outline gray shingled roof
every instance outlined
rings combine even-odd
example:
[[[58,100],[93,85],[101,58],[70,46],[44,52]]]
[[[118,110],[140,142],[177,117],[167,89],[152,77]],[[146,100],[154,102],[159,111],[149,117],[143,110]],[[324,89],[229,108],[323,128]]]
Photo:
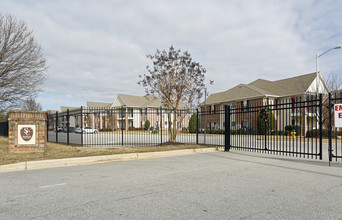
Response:
[[[94,107],[98,108],[105,107],[111,107],[112,103],[96,102],[87,102],[86,105],[86,107]]]
[[[311,73],[307,74],[289,78],[275,81],[271,81],[260,79],[254,81],[248,84],[241,84],[230,89],[226,91],[212,94],[207,99],[207,105],[225,102],[255,98],[270,97],[277,97],[288,96],[298,94],[304,94],[316,78],[316,73]]]
[[[162,100],[152,95],[138,96],[122,94],[118,94],[119,99],[120,98],[124,105],[125,105],[128,107],[158,107],[162,106]]]
[[[262,88],[267,91],[270,95],[271,94],[278,96],[283,96],[297,94],[302,94],[306,92],[316,77],[316,73],[309,73],[311,74],[307,74],[289,78],[276,81],[269,81],[261,79],[259,79],[249,84],[250,85],[260,88]]]
[[[159,107],[163,106],[162,101],[162,99],[154,96],[150,94],[148,95],[142,96],[138,96],[122,94],[118,94],[118,98],[122,101],[123,105],[125,105],[128,107],[139,107],[143,108],[150,107]],[[186,106],[184,104],[180,104],[180,108],[182,108]]]
[[[66,109],[73,110],[81,108],[79,107],[75,107],[65,106],[61,106],[60,112],[63,112],[68,110]]]

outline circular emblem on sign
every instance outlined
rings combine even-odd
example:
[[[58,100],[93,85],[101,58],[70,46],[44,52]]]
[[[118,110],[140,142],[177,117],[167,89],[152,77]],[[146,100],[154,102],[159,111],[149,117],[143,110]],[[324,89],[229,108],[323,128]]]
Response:
[[[20,134],[23,140],[27,141],[31,140],[31,139],[33,135],[33,129],[29,127],[24,127],[20,130]]]
[[[259,118],[265,121],[267,121],[269,118],[269,113],[267,109],[260,109],[259,112]]]

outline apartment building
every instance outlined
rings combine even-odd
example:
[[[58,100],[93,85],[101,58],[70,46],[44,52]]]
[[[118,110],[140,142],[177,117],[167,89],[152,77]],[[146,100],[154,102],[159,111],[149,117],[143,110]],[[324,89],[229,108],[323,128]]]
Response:
[[[225,105],[229,105],[233,110],[235,108],[247,110],[250,106],[267,105],[271,106],[286,102],[292,102],[294,105],[297,100],[305,100],[310,96],[319,93],[328,93],[329,89],[324,79],[321,74],[311,73],[275,81],[271,81],[262,79],[258,79],[248,84],[240,84],[226,91],[212,94],[208,97],[206,103],[202,103],[201,108],[202,112],[206,111],[208,116],[207,118],[202,117],[200,122],[202,130],[206,126],[207,129],[224,129],[224,114],[215,114],[216,112],[224,109]],[[291,110],[283,113],[287,115],[282,117],[290,118],[293,124],[306,124],[302,127],[318,128],[318,115],[307,111],[299,113],[291,112]],[[257,116],[257,112],[253,113],[249,117],[245,117],[241,114],[235,114],[231,119],[231,127],[236,129],[249,128],[253,125],[256,125]],[[286,124],[281,124],[276,122],[276,130],[283,130]],[[275,115],[275,118],[279,118],[279,115]]]

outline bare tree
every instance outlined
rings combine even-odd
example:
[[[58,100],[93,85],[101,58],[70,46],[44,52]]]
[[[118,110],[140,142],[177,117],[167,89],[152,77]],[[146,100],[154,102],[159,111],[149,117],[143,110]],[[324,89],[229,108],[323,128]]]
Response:
[[[41,111],[42,109],[42,108],[41,104],[36,102],[36,100],[32,97],[31,97],[27,99],[23,102],[23,105],[22,110],[31,111]]]
[[[326,80],[326,83],[331,93],[332,98],[335,98],[340,96],[340,93],[342,89],[342,79],[340,75],[336,74],[333,72],[331,72],[328,76]],[[327,96],[324,96],[322,105],[323,107],[322,120],[324,127],[328,127],[329,123],[329,112],[330,110],[332,116],[334,113],[333,104],[331,105],[329,105],[329,100]],[[334,121],[334,117],[332,117],[332,121]]]
[[[331,72],[327,78],[326,83],[329,88],[329,89],[331,92],[335,92],[342,89],[342,80],[341,76],[332,72]]]
[[[171,46],[168,51],[161,51],[157,50],[155,55],[146,55],[152,61],[153,65],[152,67],[148,66],[146,68],[149,74],[139,75],[140,79],[138,84],[144,87],[147,94],[152,94],[162,98],[164,107],[168,108],[168,129],[170,142],[175,142],[178,130],[177,131],[177,126],[183,118],[185,114],[181,117],[177,117],[177,110],[180,108],[189,107],[194,101],[199,101],[203,94],[205,87],[204,83],[206,70],[197,62],[193,61],[189,52],[187,51],[183,52],[180,50],[175,50],[173,46]]]
[[[10,15],[0,15],[0,111],[5,111],[11,108],[18,108],[23,101],[34,96],[37,92],[41,91],[41,86],[46,77],[44,72],[47,70],[46,61],[43,56],[41,47],[37,43],[32,35],[32,31],[28,30],[26,23],[24,21],[20,21],[14,18]]]

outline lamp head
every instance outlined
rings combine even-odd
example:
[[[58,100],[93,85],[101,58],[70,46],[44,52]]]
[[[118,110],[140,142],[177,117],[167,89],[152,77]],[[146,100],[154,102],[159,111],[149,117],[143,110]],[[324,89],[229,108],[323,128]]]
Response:
[[[341,49],[342,47],[342,45],[338,45],[338,46],[333,49]]]

